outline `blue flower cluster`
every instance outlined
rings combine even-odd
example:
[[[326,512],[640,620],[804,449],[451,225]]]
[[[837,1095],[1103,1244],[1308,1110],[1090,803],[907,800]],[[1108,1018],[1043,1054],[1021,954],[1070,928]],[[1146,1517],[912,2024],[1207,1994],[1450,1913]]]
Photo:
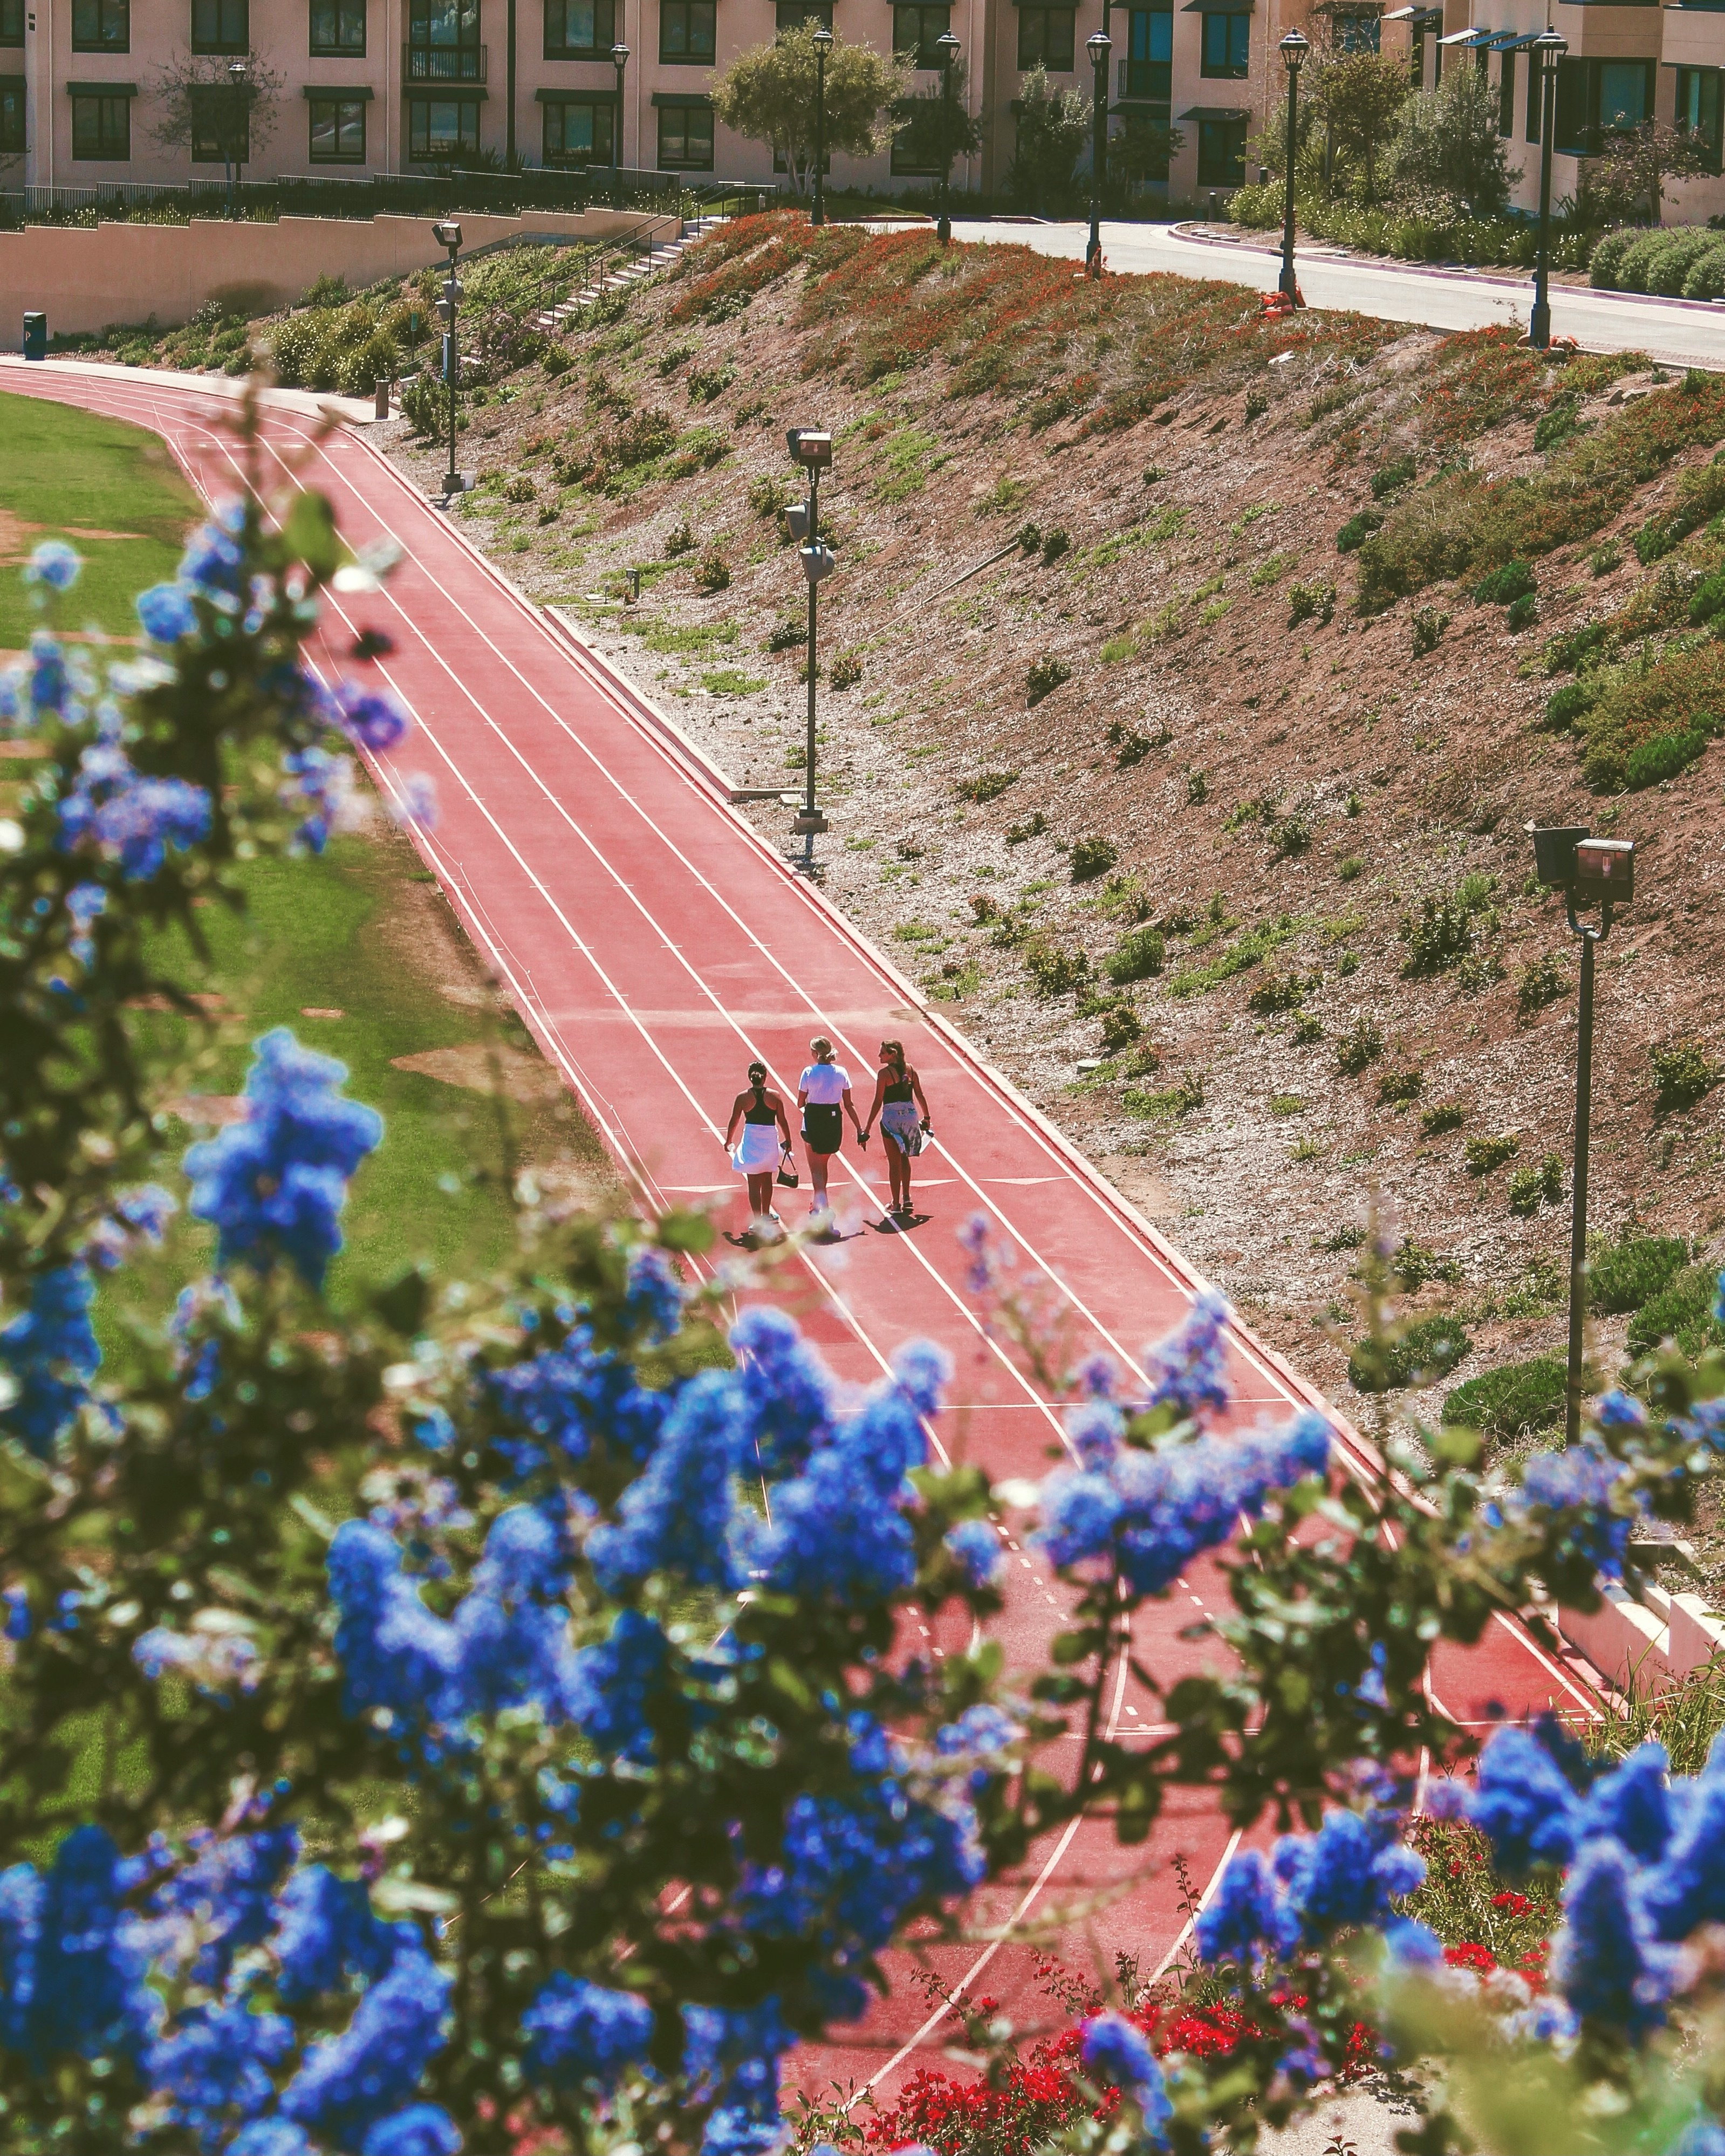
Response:
[[[22,1863],[0,1872],[0,2046],[22,2056],[39,2075],[61,2056],[135,2058],[151,2036],[159,2016],[159,2001],[146,1981],[147,1947],[138,1922],[126,1913],[121,1899],[134,1882],[105,1829],[86,1825],[66,1835],[45,1874]]]
[[[1511,1495],[1508,1510],[1549,1532],[1555,1531],[1558,1552],[1608,1577],[1620,1576],[1641,1501],[1637,1496],[1635,1512],[1613,1510],[1614,1491],[1625,1471],[1598,1437],[1589,1435],[1575,1445],[1558,1452],[1533,1455],[1526,1462],[1521,1487]]]
[[[95,1292],[91,1275],[83,1262],[73,1262],[32,1276],[28,1306],[0,1330],[0,1368],[11,1380],[9,1399],[0,1393],[0,1427],[39,1457],[45,1457],[90,1397],[90,1380],[100,1366],[102,1354],[89,1315]]]
[[[218,1226],[220,1262],[243,1259],[263,1270],[285,1257],[313,1286],[321,1285],[328,1260],[342,1245],[338,1222],[350,1177],[381,1139],[383,1124],[373,1109],[343,1098],[336,1090],[348,1075],[344,1065],[301,1048],[288,1029],[278,1028],[259,1039],[246,1086],[248,1117],[189,1149],[183,1163],[193,1185],[190,1211]]]
[[[182,851],[207,838],[211,824],[211,800],[207,790],[184,779],[141,775],[116,742],[98,740],[82,751],[78,779],[59,803],[60,845],[68,853],[85,847],[116,863],[127,881],[147,881],[160,872],[170,850]]]
[[[69,590],[81,572],[82,558],[72,547],[62,541],[50,540],[40,543],[33,551],[23,572],[25,583],[42,585],[58,593]]]
[[[1224,1376],[1226,1310],[1218,1297],[1204,1296],[1171,1337],[1146,1353],[1153,1387],[1141,1410],[1173,1410],[1181,1423],[1150,1450],[1127,1442],[1128,1408],[1111,1396],[1112,1388],[1099,1373],[1090,1399],[1070,1413],[1067,1429],[1081,1465],[1049,1477],[1042,1492],[1042,1523],[1035,1539],[1058,1567],[1101,1566],[1114,1572],[1136,1595],[1158,1594],[1172,1585],[1194,1556],[1232,1537],[1240,1514],[1255,1515],[1271,1491],[1325,1472],[1332,1434],[1324,1417],[1306,1409],[1279,1426],[1262,1419],[1250,1431],[1194,1435],[1182,1426],[1228,1400]]]
[[[1135,2024],[1116,2012],[1103,2012],[1087,2020],[1082,2029],[1081,2056],[1086,2075],[1098,2087],[1117,2088],[1138,2107],[1148,2147],[1167,2147],[1166,2127],[1173,2113],[1161,2066],[1142,2031]]]
[[[1566,1868],[1563,1927],[1554,1946],[1552,1972],[1574,2016],[1638,2037],[1662,2021],[1676,1973],[1676,1950],[1695,1931],[1725,1922],[1725,1738],[1717,1738],[1699,1774],[1672,1778],[1663,1747],[1645,1743],[1610,1769],[1601,1771],[1558,1726],[1548,1721],[1529,1730],[1501,1729],[1485,1748],[1468,1814],[1490,1840],[1499,1866],[1513,1878],[1539,1865]]]
[[[644,2061],[653,2035],[655,2017],[651,2007],[632,1994],[610,1989],[560,1971],[548,1982],[523,2019],[523,2029],[529,2040],[524,2061],[529,2074],[557,2087],[586,2085],[603,2092],[610,2089],[626,2070]]]
[[[1214,1898],[1195,1920],[1194,1933],[1199,1954],[1207,1961],[1232,1963],[1245,1968],[1281,1960],[1302,1948],[1322,1944],[1341,1928],[1381,1926],[1393,1920],[1392,1898],[1412,1893],[1425,1876],[1425,1860],[1399,1841],[1399,1818],[1390,1811],[1332,1811],[1314,1835],[1281,1836],[1267,1861],[1258,1851],[1242,1852],[1230,1861]]]

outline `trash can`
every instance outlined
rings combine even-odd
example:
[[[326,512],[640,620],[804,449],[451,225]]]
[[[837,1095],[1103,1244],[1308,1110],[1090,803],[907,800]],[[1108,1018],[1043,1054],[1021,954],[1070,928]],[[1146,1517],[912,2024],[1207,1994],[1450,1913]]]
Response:
[[[46,357],[48,336],[46,312],[37,311],[26,311],[23,316],[23,357],[28,361],[44,361]]]
[[[390,415],[392,381],[391,377],[374,377],[374,418],[385,421]]]

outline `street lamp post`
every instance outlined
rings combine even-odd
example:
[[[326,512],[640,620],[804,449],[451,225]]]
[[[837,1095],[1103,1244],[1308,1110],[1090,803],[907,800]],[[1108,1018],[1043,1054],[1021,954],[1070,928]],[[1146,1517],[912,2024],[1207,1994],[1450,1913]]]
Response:
[[[1282,263],[1278,288],[1291,303],[1298,304],[1295,266],[1296,172],[1297,131],[1297,92],[1300,71],[1310,49],[1309,41],[1295,28],[1281,40],[1279,48],[1287,76],[1286,139],[1285,151],[1286,172]]]
[[[1581,943],[1574,1145],[1572,1175],[1572,1211],[1566,1418],[1567,1443],[1579,1442],[1584,1385],[1583,1352],[1585,1307],[1586,1244],[1595,948],[1610,932],[1615,906],[1630,903],[1634,895],[1635,849],[1632,842],[1595,838],[1579,827],[1537,828],[1529,824],[1539,880],[1564,892],[1568,926]],[[1578,920],[1578,909],[1599,908],[1599,927],[1588,927]]]
[[[237,58],[228,64],[227,124],[223,131],[229,219],[238,219],[237,174],[239,163],[240,131],[245,121],[245,87],[248,74],[248,61]]]
[[[954,144],[953,112],[954,67],[961,49],[959,39],[948,29],[935,40],[935,49],[940,54],[942,74],[942,157],[940,213],[937,227],[937,239],[942,248],[950,245],[952,235],[950,206],[950,171]]]
[[[1549,232],[1553,141],[1559,64],[1567,53],[1567,40],[1549,27],[1535,41],[1532,52],[1543,71],[1541,84],[1541,162],[1538,230],[1535,270],[1535,294],[1530,322],[1530,342],[1535,349],[1548,350],[1550,341],[1550,309],[1548,302]]]
[[[815,30],[813,38],[817,69],[814,138],[813,223],[817,226],[824,225],[825,219],[824,170],[825,160],[824,121],[824,76],[826,62],[834,44],[834,33],[824,25]]]
[[[1107,85],[1111,40],[1100,30],[1087,38],[1086,49],[1092,62],[1094,74],[1092,162],[1090,234],[1086,259],[1086,274],[1094,279],[1101,276],[1102,257],[1101,234],[1101,197],[1106,178]]]
[[[461,491],[461,480],[456,466],[459,370],[458,312],[464,290],[457,275],[457,259],[463,238],[459,223],[447,219],[433,224],[433,235],[437,243],[446,249],[449,257],[448,270],[438,310],[444,331],[444,370],[448,395],[448,468],[444,483],[446,501]]]
[[[612,47],[611,54],[615,73],[615,98],[611,163],[614,172],[621,173],[621,141],[624,121],[624,98],[625,70],[629,56],[629,49],[626,44],[619,41]],[[618,207],[614,189],[614,208]]]
[[[834,556],[819,535],[818,490],[820,471],[831,468],[833,437],[827,429],[794,428],[787,432],[787,443],[793,459],[807,472],[809,490],[806,503],[790,506],[785,515],[793,536],[799,540],[798,557],[808,586],[806,742],[804,805],[793,828],[804,839],[801,870],[812,876],[814,870],[814,844],[815,835],[825,833],[830,826],[816,805],[817,651],[818,586],[836,567]]]

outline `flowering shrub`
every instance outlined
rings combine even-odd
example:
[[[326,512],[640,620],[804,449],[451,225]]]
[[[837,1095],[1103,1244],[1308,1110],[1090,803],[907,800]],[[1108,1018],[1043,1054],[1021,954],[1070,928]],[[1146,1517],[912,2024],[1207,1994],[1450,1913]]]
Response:
[[[702,1217],[606,1224],[520,1194],[520,1245],[493,1280],[441,1282],[415,1268],[338,1311],[322,1294],[351,1182],[387,1135],[336,1065],[279,1031],[259,1041],[242,1121],[169,1161],[139,1003],[198,1011],[158,926],[196,932],[195,901],[238,902],[230,864],[259,850],[316,857],[355,803],[351,749],[396,747],[407,718],[366,681],[322,685],[303,660],[326,587],[366,589],[388,563],[351,559],[320,496],[302,492],[269,516],[255,497],[224,506],[192,540],[177,578],[139,601],[148,650],[103,670],[44,630],[5,685],[3,716],[44,752],[0,833],[0,978],[9,1026],[0,1073],[0,1537],[8,1772],[0,1777],[0,2104],[8,2156],[68,2149],[211,2156],[573,2156],[578,2149],[757,2156],[779,2145],[783,2056],[862,2011],[906,1927],[938,1934],[979,1881],[1086,1811],[1141,1844],[1176,1786],[1203,1790],[1230,1819],[1313,1824],[1224,1881],[1203,1936],[1235,1971],[1232,2010],[1144,2021],[1098,2010],[1056,2064],[1079,2101],[1065,2130],[1194,2148],[1206,2127],[1284,2118],[1401,2010],[1372,2010],[1345,1935],[1394,1924],[1420,1862],[1399,1837],[1409,1761],[1452,1759],[1467,1744],[1425,1683],[1435,1641],[1470,1642],[1532,1591],[1591,1607],[1644,1511],[1684,1518],[1720,1430],[1725,1361],[1660,1366],[1657,1417],[1613,1394],[1579,1446],[1488,1472],[1461,1432],[1424,1459],[1342,1459],[1319,1413],[1241,1425],[1228,1396],[1229,1312],[1209,1295],[1128,1374],[1052,1327],[1045,1294],[975,1222],[965,1233],[982,1322],[1063,1405],[1069,1462],[1028,1495],[927,1462],[944,1360],[913,1344],[867,1394],[841,1392],[785,1317],[757,1300],[716,1337],[738,1276],[692,1286],[681,1261],[712,1241]],[[1660,2041],[1687,1907],[1712,1913],[1706,1846],[1680,1804],[1661,1841],[1651,1778],[1586,1786],[1553,1738],[1494,1743],[1480,1820],[1507,1863],[1574,1863],[1553,1992],[1582,2026]],[[1156,1732],[1129,1748],[1104,1733],[1135,1612],[1204,1553],[1223,1553],[1222,1662],[1159,1686]],[[1014,1692],[982,1626],[999,1609],[998,1512],[1023,1503],[1069,1594],[1069,1625]],[[213,1267],[166,1310],[105,1312],[126,1353],[105,1371],[93,1311],[177,1204],[214,1230]],[[905,1611],[958,1604],[977,1644],[935,1661],[892,1652]],[[76,582],[76,560],[51,547],[34,564],[46,603]],[[1651,1901],[1627,1880],[1624,1849],[1664,1866]],[[1606,2069],[1635,2102],[1633,2050]]]

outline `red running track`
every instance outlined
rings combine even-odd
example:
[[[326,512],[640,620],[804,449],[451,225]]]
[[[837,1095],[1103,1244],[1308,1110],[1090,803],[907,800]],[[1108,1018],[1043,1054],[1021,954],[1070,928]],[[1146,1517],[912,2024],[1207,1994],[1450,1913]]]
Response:
[[[401,758],[378,758],[373,774],[388,793],[424,767],[439,786],[439,824],[418,842],[449,901],[647,1207],[736,1194],[729,1217],[743,1225],[740,1188],[721,1146],[730,1103],[756,1055],[793,1098],[810,1034],[825,1031],[861,1086],[882,1034],[900,1036],[922,1078],[940,1137],[918,1165],[919,1224],[896,1232],[880,1204],[878,1156],[847,1152],[834,1168],[844,1240],[799,1253],[781,1279],[808,1333],[843,1378],[871,1382],[907,1337],[932,1337],[953,1355],[956,1376],[937,1440],[950,1458],[980,1460],[994,1481],[1042,1476],[1064,1442],[1057,1416],[978,1325],[954,1231],[977,1211],[1048,1281],[1076,1348],[1101,1347],[1139,1371],[1141,1344],[1168,1331],[1203,1284],[1199,1276],[737,812],[640,694],[528,603],[363,439],[274,408],[268,417],[269,483],[290,478],[289,459],[330,495],[350,542],[393,538],[403,557],[383,595],[330,602],[344,627],[386,629],[397,647],[380,670],[418,723]],[[974,1943],[946,1944],[926,1958],[947,1984],[1006,2001],[1021,2027],[1045,2018],[1025,1932],[1040,1925],[1070,1963],[1105,1971],[1126,1951],[1146,1974],[1171,1960],[1188,1927],[1173,1860],[1206,1892],[1235,1840],[1206,1796],[1177,1792],[1146,1850],[1120,1851],[1105,1825],[1069,1828],[981,1898]],[[161,434],[207,495],[238,490],[234,444],[208,391],[141,382],[121,371],[0,362],[0,387],[105,412]],[[1501,1620],[1474,1651],[1440,1650],[1430,1676],[1435,1697],[1460,1722],[1558,1703],[1588,1713],[1588,1692],[1517,1625]],[[795,2076],[813,2092],[834,2076],[893,2091],[916,2052],[937,2048],[941,2020],[898,1957],[892,1992],[844,2049],[802,2056]],[[1063,1617],[1060,1594],[1009,1515],[1010,1588],[999,1630],[1013,1666],[1034,1665]],[[1219,1594],[1216,1568],[1204,1563],[1137,1624],[1137,1658],[1166,1683],[1215,1655],[1179,1635]],[[1241,1327],[1230,1359],[1239,1419],[1321,1402],[1313,1389]],[[1110,1732],[1124,1742],[1151,1733],[1157,1703],[1122,1668],[1111,1694]],[[936,1655],[965,1645],[960,1629],[930,1638]],[[343,637],[320,655],[337,671]],[[1338,1423],[1356,1463],[1365,1448]]]

